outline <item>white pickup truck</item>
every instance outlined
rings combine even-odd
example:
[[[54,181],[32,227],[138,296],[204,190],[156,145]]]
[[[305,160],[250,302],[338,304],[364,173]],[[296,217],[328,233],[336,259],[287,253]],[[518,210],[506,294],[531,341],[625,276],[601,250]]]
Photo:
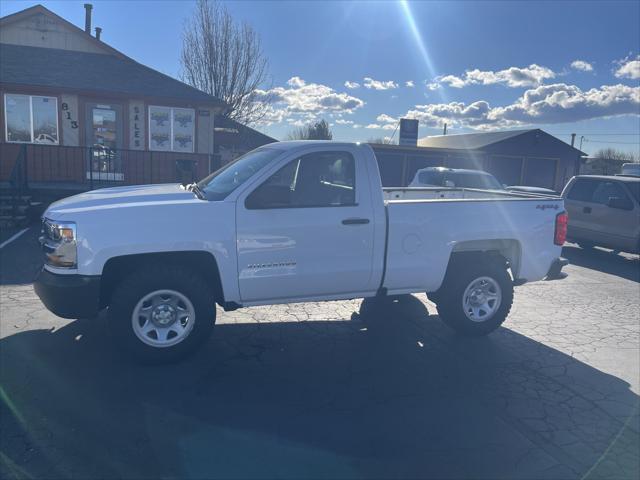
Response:
[[[459,334],[486,335],[501,325],[511,308],[514,285],[557,276],[565,262],[560,256],[568,220],[560,197],[468,189],[438,188],[382,189],[376,158],[370,147],[363,144],[311,141],[275,143],[254,150],[202,180],[186,187],[174,184],[106,188],[77,195],[52,204],[44,214],[42,243],[46,262],[34,286],[37,293],[49,310],[64,318],[90,318],[106,307],[115,337],[133,353],[147,361],[170,361],[193,351],[211,332],[216,316],[215,302],[226,310],[268,304],[375,297],[381,298],[424,291],[437,305],[440,317]]]

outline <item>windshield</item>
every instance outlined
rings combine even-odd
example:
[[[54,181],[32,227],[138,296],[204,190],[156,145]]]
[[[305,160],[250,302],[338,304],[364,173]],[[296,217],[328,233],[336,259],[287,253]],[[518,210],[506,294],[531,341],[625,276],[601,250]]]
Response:
[[[254,150],[240,157],[222,168],[218,170],[199,182],[198,186],[202,191],[207,199],[214,201],[222,200],[283,152],[278,149],[262,147]]]
[[[419,174],[419,182],[424,185],[445,186],[445,181],[453,182],[455,187],[466,188],[489,189],[498,189],[502,190],[503,188],[496,178],[489,174],[482,172],[475,173],[467,172],[433,171],[426,171]]]

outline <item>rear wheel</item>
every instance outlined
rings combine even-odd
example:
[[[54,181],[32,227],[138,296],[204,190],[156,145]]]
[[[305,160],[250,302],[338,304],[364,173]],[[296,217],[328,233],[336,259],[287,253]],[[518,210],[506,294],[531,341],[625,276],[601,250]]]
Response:
[[[444,283],[438,293],[437,307],[440,318],[459,334],[467,336],[481,336],[490,333],[499,327],[505,320],[511,308],[513,300],[513,283],[503,263],[496,261],[481,259],[468,260],[464,262],[454,262],[451,266]]]
[[[206,282],[197,274],[179,266],[153,266],[136,271],[124,279],[114,291],[108,310],[111,331],[119,345],[123,347],[141,361],[149,363],[158,363],[176,361],[190,354],[209,337],[215,322],[215,303]]]

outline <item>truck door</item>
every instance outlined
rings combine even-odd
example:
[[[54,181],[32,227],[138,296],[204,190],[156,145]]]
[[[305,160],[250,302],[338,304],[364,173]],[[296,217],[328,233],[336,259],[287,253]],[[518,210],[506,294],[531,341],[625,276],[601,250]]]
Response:
[[[565,204],[569,217],[569,230],[568,235],[571,240],[586,240],[594,242],[593,233],[593,194],[599,183],[597,179],[583,178],[576,178],[566,195]]]
[[[595,226],[594,229],[598,231],[603,240],[604,245],[624,250],[633,249],[636,245],[635,231],[637,223],[637,213],[633,214],[634,204],[627,194],[624,188],[618,181],[600,181],[593,194],[592,199],[594,206],[592,213]],[[610,203],[613,199],[617,200],[614,204]]]
[[[363,163],[357,161],[358,151],[342,150],[326,150],[305,154],[288,162],[253,190],[237,199],[237,252],[240,295],[243,302],[257,302],[264,300],[304,298],[369,291],[371,281],[374,231],[373,212],[368,180]]]

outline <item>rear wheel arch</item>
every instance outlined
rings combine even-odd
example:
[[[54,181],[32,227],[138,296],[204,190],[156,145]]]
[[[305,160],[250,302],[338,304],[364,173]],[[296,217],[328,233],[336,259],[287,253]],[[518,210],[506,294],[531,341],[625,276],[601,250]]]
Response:
[[[506,269],[510,269],[514,279],[518,278],[521,261],[521,247],[520,242],[514,239],[492,239],[490,240],[476,240],[457,243],[452,250],[447,269],[447,274],[460,262],[474,262],[483,261],[495,262],[504,265]]]
[[[122,280],[133,273],[144,268],[160,264],[165,265],[175,265],[192,270],[203,278],[207,284],[215,301],[220,304],[224,304],[224,293],[217,261],[212,253],[204,251],[193,251],[159,252],[118,256],[110,258],[104,265],[101,276],[100,303],[101,308],[108,306],[115,289]]]
[[[477,241],[461,242],[456,244],[449,258],[443,281],[440,287],[437,291],[427,292],[428,297],[435,303],[442,297],[442,293],[452,276],[456,274],[459,270],[462,267],[479,263],[489,263],[498,265],[506,270],[511,270],[511,275],[513,280],[517,279],[520,266],[520,244],[515,240],[489,240],[485,241]]]

